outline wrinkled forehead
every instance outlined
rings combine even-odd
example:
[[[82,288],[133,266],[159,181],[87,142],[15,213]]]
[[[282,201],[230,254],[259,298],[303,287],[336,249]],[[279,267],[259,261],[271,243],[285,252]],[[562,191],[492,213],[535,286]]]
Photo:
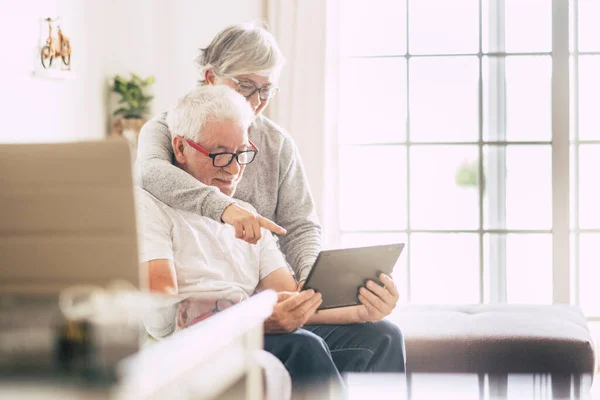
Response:
[[[236,119],[227,118],[221,119],[212,119],[206,122],[202,128],[200,137],[203,145],[212,147],[231,148],[237,148],[242,146],[246,146],[249,144],[248,133],[248,129],[245,129]]]
[[[277,85],[279,78],[279,73],[276,74],[272,71],[267,71],[263,73],[253,73],[239,74],[235,77],[240,80],[245,80],[250,81],[254,83],[258,86],[271,85]]]

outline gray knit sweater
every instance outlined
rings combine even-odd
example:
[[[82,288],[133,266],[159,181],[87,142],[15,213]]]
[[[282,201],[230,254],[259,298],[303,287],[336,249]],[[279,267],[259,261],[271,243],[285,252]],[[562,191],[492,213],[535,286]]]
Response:
[[[321,229],[300,156],[290,135],[264,116],[259,115],[250,129],[249,138],[260,149],[255,161],[247,166],[242,179],[237,186],[235,197],[252,204],[262,216],[272,220],[287,230],[287,235],[279,237],[279,246],[300,281],[306,278],[321,248]],[[171,137],[166,122],[166,113],[162,113],[146,123],[142,128],[139,139],[136,166],[138,184],[160,200],[172,207],[197,213],[220,222],[224,209],[236,200],[223,194],[215,187],[205,185],[172,164],[173,156]]]

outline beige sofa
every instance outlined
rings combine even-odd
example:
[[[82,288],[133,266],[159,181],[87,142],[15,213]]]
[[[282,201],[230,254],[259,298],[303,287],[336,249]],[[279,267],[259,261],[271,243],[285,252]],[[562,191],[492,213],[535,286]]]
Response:
[[[400,307],[395,317],[405,336],[407,356],[407,371],[412,372],[517,373],[547,373],[592,374],[595,368],[594,348],[591,335],[584,316],[578,307],[566,305],[480,305],[448,306],[413,306]]]

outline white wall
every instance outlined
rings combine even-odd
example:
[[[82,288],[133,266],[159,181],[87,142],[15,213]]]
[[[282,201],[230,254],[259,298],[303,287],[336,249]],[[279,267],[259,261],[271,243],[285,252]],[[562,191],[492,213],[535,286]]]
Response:
[[[15,142],[69,140],[100,137],[104,134],[104,88],[101,83],[104,45],[96,33],[100,28],[94,2],[84,2],[76,0],[36,0],[20,1],[0,0],[0,33],[3,57],[0,66],[0,116],[2,123],[0,142]],[[31,73],[39,59],[38,46],[40,37],[47,34],[47,28],[41,20],[47,16],[55,17],[62,16],[61,25],[66,35],[73,38],[73,65],[77,64],[76,79],[60,81],[34,78]]]
[[[109,93],[107,80],[116,74],[127,75],[132,71],[142,76],[154,75],[157,81],[153,88],[155,97],[152,107],[152,114],[162,112],[172,105],[178,97],[195,87],[198,76],[194,61],[199,48],[207,46],[217,32],[230,24],[254,20],[265,20],[266,14],[264,0],[0,0],[0,33],[3,55],[0,64],[0,142],[49,142],[103,138],[110,131],[111,113],[117,97]],[[31,72],[39,63],[39,43],[47,36],[47,26],[41,19],[47,17],[61,16],[60,26],[71,41],[73,49],[72,64],[74,79],[64,80],[50,80],[33,77]],[[313,124],[321,124],[321,118],[306,119],[306,114],[297,114],[299,126],[284,118],[279,122],[287,128],[298,143],[318,207],[322,211],[324,192],[323,170],[322,129],[316,129]],[[295,48],[295,54],[285,54],[289,61],[283,78],[289,80],[289,72],[302,66],[291,65],[292,60],[303,59],[311,50],[310,43],[300,40],[306,48]],[[290,26],[281,26],[281,31],[276,33],[285,53]],[[314,88],[289,85],[291,91],[306,90],[311,92]],[[289,106],[298,106],[287,94],[281,93]]]
[[[153,20],[157,29],[160,34],[155,36],[155,41],[153,50],[157,81],[155,89],[156,98],[153,106],[157,112],[163,111],[170,106],[185,92],[194,88],[198,79],[197,70],[194,63],[199,48],[206,47],[218,31],[231,24],[264,19],[263,0],[172,0],[152,0],[153,6]]]
[[[181,95],[195,86],[196,77],[193,62],[199,47],[206,45],[218,30],[232,23],[264,18],[262,0],[237,1],[231,0],[0,0],[0,33],[3,57],[0,66],[0,117],[3,123],[0,132],[0,142],[42,142],[90,139],[105,137],[110,125],[108,78],[117,73],[126,75],[132,72],[145,76],[152,74],[156,76],[154,111],[158,112],[167,108]],[[71,41],[73,49],[72,64],[74,80],[50,80],[33,77],[31,72],[39,62],[38,45],[48,32],[41,18],[61,16],[60,26]]]
[[[269,23],[287,61],[281,75],[279,84],[281,91],[271,102],[266,112],[271,118],[288,131],[295,140],[303,160],[308,180],[322,226],[326,232],[338,231],[329,228],[338,226],[330,220],[338,213],[327,208],[326,195],[332,192],[331,186],[337,184],[337,180],[329,182],[327,178],[332,165],[336,164],[337,147],[331,148],[326,134],[325,101],[326,83],[325,77],[326,67],[326,6],[329,2],[318,0],[305,0],[294,2],[273,0],[268,2],[268,13]],[[330,240],[326,233],[324,245],[329,245]]]

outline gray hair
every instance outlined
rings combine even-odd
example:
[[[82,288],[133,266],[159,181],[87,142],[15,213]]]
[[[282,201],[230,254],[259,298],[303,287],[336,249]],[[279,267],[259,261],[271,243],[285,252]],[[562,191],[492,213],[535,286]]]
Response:
[[[207,121],[215,121],[231,120],[238,124],[246,133],[256,116],[245,98],[234,90],[224,85],[206,85],[198,87],[179,99],[177,103],[167,114],[166,121],[172,138],[176,135],[195,141],[201,141],[203,133],[203,128]]]
[[[204,84],[204,74],[206,70],[211,70],[218,76],[232,76],[248,74],[266,75],[270,73],[278,73],[284,64],[285,60],[273,35],[264,27],[255,22],[229,26],[217,34],[207,48],[200,50],[200,55],[196,58],[196,62],[200,68],[200,84]]]

